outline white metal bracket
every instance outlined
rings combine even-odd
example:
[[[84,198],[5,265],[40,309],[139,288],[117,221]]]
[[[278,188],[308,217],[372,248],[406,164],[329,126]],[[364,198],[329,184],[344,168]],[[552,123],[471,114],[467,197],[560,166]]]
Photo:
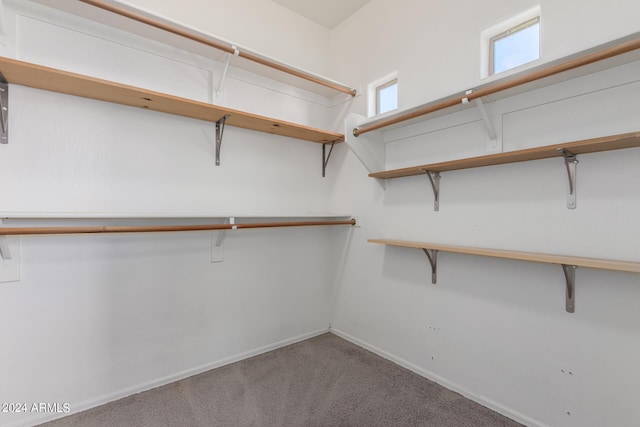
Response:
[[[326,177],[326,168],[334,147],[336,141],[333,141],[329,143],[323,143],[322,146],[322,177]],[[328,154],[326,152],[326,145],[327,145],[330,144],[330,148]]]
[[[439,211],[439,201],[440,179],[440,173],[432,171],[425,169],[421,170],[426,174],[429,179],[434,195],[434,211]]]
[[[8,144],[8,130],[9,122],[8,124],[9,101],[8,95],[9,91],[9,86],[4,77],[0,72],[0,139],[0,143],[4,144]]]
[[[20,237],[14,236],[0,235],[0,283],[13,282],[20,281]]]
[[[230,114],[225,115],[217,121],[215,126],[216,136],[216,157],[215,162],[218,167],[220,164],[220,154],[223,135],[226,120],[230,117]]]
[[[491,123],[486,112],[483,102],[481,98],[475,98],[475,105],[479,112],[488,134],[489,138],[493,141],[497,140],[497,136],[492,124]],[[466,97],[462,99],[462,104],[468,104],[470,100]],[[474,90],[467,90],[465,95],[470,95]]]
[[[211,263],[218,263],[224,261],[224,241],[226,236],[227,230],[220,230],[212,233],[212,248]],[[235,224],[235,217],[231,217],[225,220],[224,224]],[[231,230],[237,229],[234,225]]]
[[[497,140],[496,132],[495,132],[486,112],[483,102],[481,98],[476,98],[476,105],[483,121],[488,134],[489,138],[493,141]]]
[[[431,266],[432,272],[432,284],[436,284],[437,280],[437,258],[438,250],[436,249],[430,249],[422,248],[428,259]]]
[[[577,178],[576,173],[577,165],[579,162],[576,155],[567,150],[563,148],[558,148],[557,151],[561,153],[564,158],[564,160],[568,176],[569,184],[569,192],[567,198],[567,207],[570,209],[576,209],[576,190]]]
[[[0,256],[1,256],[3,260],[11,260],[11,253],[8,242],[7,237],[8,236],[0,236]]]
[[[229,53],[226,54],[226,59],[223,71],[218,84],[216,91],[217,95],[221,93],[223,88],[224,82],[226,78],[230,62],[230,61],[233,55],[235,57],[239,56],[240,52],[237,47],[234,44],[232,47],[234,50],[233,54]]]
[[[566,301],[565,305],[566,311],[570,313],[574,313],[575,309],[575,271],[577,268],[577,266],[573,265],[562,264],[562,266],[566,281]]]
[[[3,0],[0,0],[0,38],[4,39],[6,35],[5,19],[3,18],[5,17],[4,10],[4,4]]]

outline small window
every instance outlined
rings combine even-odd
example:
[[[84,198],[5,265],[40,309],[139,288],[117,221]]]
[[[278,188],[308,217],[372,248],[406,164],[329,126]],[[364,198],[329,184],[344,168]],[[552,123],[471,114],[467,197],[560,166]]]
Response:
[[[397,79],[394,79],[376,87],[376,114],[381,114],[398,108],[398,88]]]
[[[536,16],[494,36],[490,40],[489,75],[501,73],[540,58],[540,17]]]

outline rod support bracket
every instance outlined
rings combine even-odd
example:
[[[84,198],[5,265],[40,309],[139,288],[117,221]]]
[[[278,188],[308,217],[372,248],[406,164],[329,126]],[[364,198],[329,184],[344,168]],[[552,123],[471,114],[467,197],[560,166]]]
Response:
[[[486,112],[482,99],[479,97],[475,99],[475,105],[479,112],[488,134],[489,138],[493,141],[497,140],[497,136],[492,124],[491,123]],[[468,96],[474,93],[472,89],[465,91],[466,96],[461,99],[461,104],[471,104]]]
[[[322,144],[322,177],[326,177],[326,168],[336,142],[335,140],[330,142]],[[326,154],[326,147],[329,143],[330,147],[328,154],[327,152]]]
[[[7,236],[2,235],[4,236],[0,236],[0,256],[3,260],[7,261],[12,259],[11,253],[9,245]]]
[[[227,232],[228,231],[224,229],[212,232],[211,259],[211,263],[219,263],[224,261],[224,242]],[[225,219],[224,224],[235,224],[235,217],[230,217],[227,219]],[[233,230],[237,229],[237,227],[233,226],[232,229]]]
[[[497,135],[489,118],[487,114],[485,109],[484,104],[481,98],[475,98],[475,104],[479,112],[485,126],[489,138],[493,141],[497,140]]]
[[[233,57],[238,57],[240,54],[240,52],[236,46],[232,44],[231,48],[233,52],[226,52],[226,58],[221,76],[220,77],[218,85],[216,91],[217,95],[221,93],[223,88],[224,82],[226,78],[231,59]]]
[[[567,198],[567,205],[568,209],[576,209],[576,204],[577,166],[578,162],[577,155],[563,148],[558,148],[557,151],[563,156],[568,177],[569,183],[569,192]]]
[[[436,249],[430,249],[422,248],[422,249],[427,257],[431,266],[432,274],[432,284],[436,284],[437,282],[437,258],[438,250]]]
[[[464,104],[469,104],[470,100],[469,101],[468,97],[464,97],[461,99],[461,103]],[[466,91],[465,90],[465,95],[469,95],[473,93],[473,90],[471,89]]]
[[[226,120],[231,116],[228,114],[222,117],[217,121],[215,126],[216,136],[216,155],[215,162],[216,166],[220,166],[220,157],[221,147],[224,130]]]
[[[8,121],[9,103],[9,86],[4,77],[0,72],[0,144],[8,144],[8,129],[9,125]]]
[[[428,170],[426,169],[421,170],[426,174],[430,182],[434,195],[434,211],[439,211],[439,202],[440,180],[440,172]]]
[[[565,308],[568,313],[574,313],[575,309],[575,271],[578,267],[575,265],[562,264],[562,266],[566,281],[566,299]]]

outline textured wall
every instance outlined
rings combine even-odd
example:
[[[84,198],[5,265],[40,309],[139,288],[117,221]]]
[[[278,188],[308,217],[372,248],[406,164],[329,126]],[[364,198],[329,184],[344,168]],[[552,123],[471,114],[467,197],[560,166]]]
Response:
[[[311,228],[229,231],[224,242],[224,262],[210,262],[217,233],[38,236],[20,238],[21,248],[13,247],[14,263],[19,263],[19,280],[0,284],[1,402],[67,403],[73,412],[328,330],[334,291],[336,258],[348,239],[348,228]],[[220,167],[215,166],[215,131],[212,123],[10,85],[10,144],[0,147],[0,174],[7,184],[0,192],[3,217],[129,217],[137,217],[135,224],[168,224],[177,221],[161,217],[250,216],[321,216],[327,213],[332,178],[321,178],[321,147],[317,144],[229,127],[225,128]],[[89,75],[322,128],[329,122],[328,99],[240,70],[231,68],[222,94],[213,93],[222,69],[220,63],[27,2],[5,3],[6,39],[1,54]],[[0,414],[0,425],[24,425],[61,413]],[[86,224],[82,220],[33,221],[10,219],[3,226]],[[194,218],[179,223],[201,222]]]
[[[343,184],[332,194],[334,206],[363,214],[363,230],[355,236],[348,254],[332,327],[343,335],[525,423],[532,425],[575,426],[634,425],[640,415],[634,403],[640,371],[632,356],[640,350],[637,310],[639,275],[578,268],[575,315],[564,312],[564,275],[558,266],[440,253],[437,285],[432,285],[429,264],[422,251],[368,244],[366,238],[388,238],[637,261],[639,194],[639,148],[621,151],[579,156],[576,211],[566,209],[566,172],[561,159],[442,173],[439,212],[433,212],[433,196],[426,176],[386,181],[386,189],[372,178],[353,153],[346,154],[339,181]],[[398,74],[401,108],[407,108],[485,83],[480,78],[480,31],[535,5],[535,1],[447,2],[400,1],[393,4],[374,0],[332,32],[334,77],[362,86],[395,70]],[[639,63],[632,64],[488,104],[487,111],[505,151],[638,130]],[[637,31],[638,2],[610,2],[541,1],[543,63]],[[494,151],[477,111],[473,109],[382,132],[379,138],[385,141],[387,169],[487,154]],[[365,97],[356,101],[350,111],[366,115]]]

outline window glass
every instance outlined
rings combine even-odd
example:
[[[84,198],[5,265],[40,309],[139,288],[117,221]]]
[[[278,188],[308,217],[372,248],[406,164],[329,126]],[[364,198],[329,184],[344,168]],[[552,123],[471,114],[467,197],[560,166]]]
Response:
[[[381,114],[398,108],[398,92],[397,79],[395,79],[382,85],[377,87],[376,92],[376,114]]]
[[[491,40],[491,49],[490,74],[497,74],[511,69],[540,58],[540,22],[539,17],[532,19],[495,36]]]

